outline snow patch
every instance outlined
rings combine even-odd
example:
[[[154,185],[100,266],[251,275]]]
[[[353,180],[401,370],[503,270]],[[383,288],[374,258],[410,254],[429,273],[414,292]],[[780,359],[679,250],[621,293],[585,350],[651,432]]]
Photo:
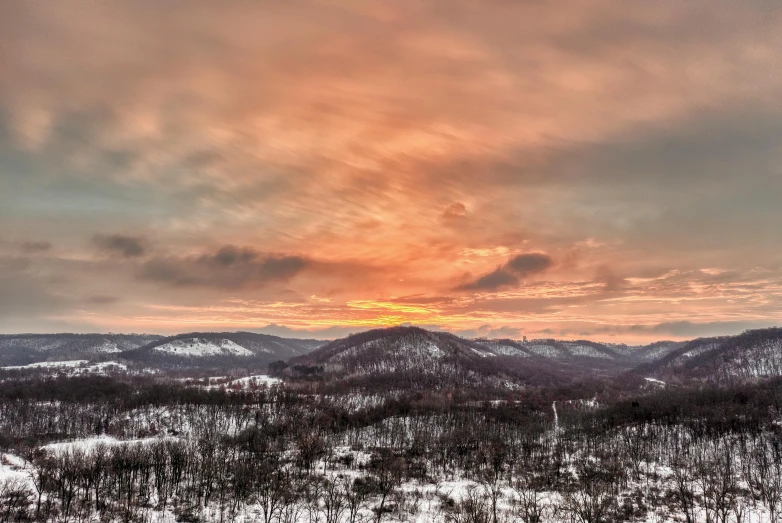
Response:
[[[87,454],[93,451],[100,446],[107,447],[126,445],[147,445],[166,440],[175,440],[178,438],[165,437],[167,438],[155,437],[127,440],[120,440],[106,435],[89,438],[79,439],[71,441],[55,443],[50,444],[40,447],[40,449],[55,455],[59,455],[76,452],[81,452]]]
[[[99,353],[113,353],[122,352],[122,350],[117,346],[116,342],[111,342],[113,341],[106,340],[103,344],[99,345],[94,348],[94,352]]]
[[[3,370],[17,370],[47,368],[57,369],[62,368],[74,368],[83,366],[88,364],[89,360],[72,360],[68,361],[39,362],[20,366],[14,366],[0,367]]]
[[[510,345],[498,344],[493,344],[488,347],[494,354],[499,355],[525,357],[531,356],[526,352],[516,347]]]
[[[432,343],[430,343],[426,348],[427,352],[428,350],[429,355],[435,358],[442,358],[444,355],[443,351],[436,345]]]
[[[247,390],[258,387],[262,388],[267,387],[277,386],[283,383],[281,379],[265,375],[255,375],[221,382],[217,381],[213,382],[213,378],[209,378],[210,384],[207,388],[212,389],[218,389],[222,387],[229,389],[234,389],[238,388],[243,390]]]

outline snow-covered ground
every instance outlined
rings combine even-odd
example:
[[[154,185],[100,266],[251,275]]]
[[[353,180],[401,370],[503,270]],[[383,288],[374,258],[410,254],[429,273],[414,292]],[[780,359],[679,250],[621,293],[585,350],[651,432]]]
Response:
[[[165,439],[174,440],[177,438],[165,437],[166,438],[155,437],[126,440],[120,440],[113,437],[103,435],[91,438],[87,438],[49,444],[41,447],[41,450],[57,455],[68,453],[79,452],[88,454],[100,446],[106,447],[126,445],[145,445],[165,440]]]
[[[29,364],[28,365],[0,367],[3,370],[16,370],[39,369],[58,369],[75,368],[84,366],[89,364],[89,360],[72,360],[68,361],[61,361],[41,362]]]
[[[113,353],[122,352],[122,349],[119,348],[116,342],[105,340],[102,344],[97,346],[93,348],[93,352],[98,353]]]
[[[567,342],[563,345],[565,345],[572,355],[579,356],[585,356],[597,358],[611,358],[610,354],[598,350],[593,346]]]
[[[206,388],[213,389],[225,388],[230,389],[239,388],[244,390],[248,390],[257,387],[269,387],[281,385],[283,380],[266,375],[254,375],[235,379],[226,380],[226,378],[209,378],[209,384]]]
[[[529,343],[524,346],[529,350],[538,355],[553,358],[562,357],[563,355],[562,351],[550,345],[537,343]]]
[[[495,343],[491,342],[486,344],[485,344],[494,354],[499,355],[525,357],[531,356],[526,352],[518,348],[513,346],[500,343]]]
[[[0,484],[10,481],[15,481],[27,485],[31,484],[30,472],[33,467],[23,459],[13,454],[4,453],[0,455]]]
[[[125,364],[113,361],[104,362],[100,362],[92,364],[87,360],[72,360],[66,361],[42,362],[19,366],[0,367],[0,370],[38,370],[47,371],[51,373],[66,374],[70,376],[87,375],[105,375],[128,372],[129,368]]]

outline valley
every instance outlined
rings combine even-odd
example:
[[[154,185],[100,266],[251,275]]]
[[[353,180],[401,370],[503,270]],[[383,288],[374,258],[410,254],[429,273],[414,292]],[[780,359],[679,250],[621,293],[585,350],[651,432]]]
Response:
[[[473,339],[412,327],[397,327],[364,332],[334,341],[296,340],[244,333],[196,333],[153,338],[148,343],[118,352],[105,349],[108,337],[67,335],[67,343],[51,337],[23,337],[14,362],[41,360],[0,368],[0,515],[7,521],[253,521],[298,523],[429,522],[455,523],[661,521],[718,522],[773,521],[782,506],[782,453],[777,450],[782,420],[782,375],[778,363],[782,329],[749,331],[737,336],[633,347],[584,341]]]

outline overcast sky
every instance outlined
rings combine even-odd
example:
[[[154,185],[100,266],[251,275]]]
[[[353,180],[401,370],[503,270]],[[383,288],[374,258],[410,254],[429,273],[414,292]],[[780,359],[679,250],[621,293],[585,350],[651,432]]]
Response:
[[[102,1],[35,2],[7,0],[0,3],[0,332],[112,331],[169,333],[197,330],[255,330],[288,336],[333,337],[376,326],[409,323],[470,335],[587,338],[630,342],[724,334],[782,323],[782,3],[773,0],[537,1],[520,0]]]

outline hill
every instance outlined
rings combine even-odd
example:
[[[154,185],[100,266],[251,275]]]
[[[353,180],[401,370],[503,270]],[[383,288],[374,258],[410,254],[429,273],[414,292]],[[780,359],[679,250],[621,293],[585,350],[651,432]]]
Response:
[[[542,345],[525,343],[509,340],[469,340],[444,332],[434,332],[415,327],[394,327],[369,331],[334,341],[306,355],[293,358],[285,372],[291,378],[305,378],[314,376],[328,384],[355,387],[367,390],[422,389],[464,389],[509,390],[527,386],[558,385],[569,383],[576,379],[615,375],[632,367],[630,360],[599,344],[559,342],[546,346],[547,350],[541,350]]]
[[[158,339],[141,347],[120,353],[121,358],[154,367],[168,368],[201,367],[220,368],[237,366],[264,367],[272,362],[302,355],[322,345],[323,341],[308,339],[293,339],[247,332],[224,332],[222,333],[187,333]]]
[[[34,334],[0,335],[0,366],[18,366],[49,361],[88,359],[101,355],[116,354],[141,347],[159,340],[162,336],[147,334]]]
[[[736,336],[701,338],[685,343],[656,360],[639,366],[633,371],[638,374],[672,382],[698,381],[713,384],[725,384],[746,383],[765,378],[782,376],[782,328],[770,328],[769,329],[751,330]]]

